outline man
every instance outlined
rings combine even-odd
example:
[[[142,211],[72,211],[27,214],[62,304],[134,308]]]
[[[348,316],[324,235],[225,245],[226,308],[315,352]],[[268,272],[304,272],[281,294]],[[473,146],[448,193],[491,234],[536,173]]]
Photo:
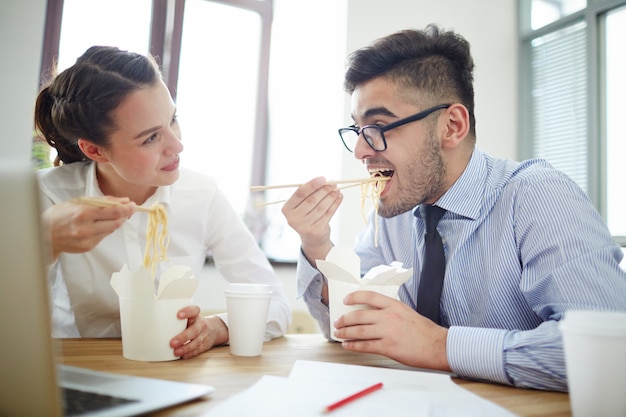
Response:
[[[378,230],[372,212],[366,229],[357,240],[354,251],[360,256],[362,275],[374,266],[399,261],[407,268],[413,268],[415,274],[399,290],[400,301],[369,291],[357,291],[345,297],[345,304],[368,304],[372,309],[346,313],[335,322],[335,337],[348,340],[341,343],[345,349],[384,355],[407,365],[452,372],[462,377],[523,387],[567,391],[564,357],[558,323],[567,309],[626,311],[626,274],[618,267],[623,253],[612,241],[611,234],[583,191],[568,177],[541,160],[518,162],[494,158],[476,149],[473,88],[473,62],[466,39],[431,25],[423,31],[409,30],[395,33],[351,54],[345,78],[345,90],[351,94],[354,125],[339,131],[345,146],[373,173],[378,172],[389,177],[380,196]],[[289,224],[300,234],[302,244],[298,270],[298,289],[328,338],[330,336],[327,281],[316,268],[316,260],[325,259],[332,246],[329,222],[342,200],[340,191],[320,177],[301,186],[282,208]],[[445,275],[441,289],[429,281],[437,275],[430,244],[426,245],[424,216],[433,209],[444,215],[429,236],[443,242]]]

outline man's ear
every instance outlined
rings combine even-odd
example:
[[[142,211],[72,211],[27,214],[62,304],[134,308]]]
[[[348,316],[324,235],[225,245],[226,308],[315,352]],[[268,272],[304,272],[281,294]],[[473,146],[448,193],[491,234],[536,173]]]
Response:
[[[78,146],[86,157],[94,161],[99,162],[107,162],[108,160],[102,151],[103,148],[85,139],[80,138],[77,142]]]
[[[456,148],[465,138],[468,134],[470,126],[469,113],[466,107],[459,103],[455,103],[449,107],[446,112],[445,127],[442,144],[443,148]]]

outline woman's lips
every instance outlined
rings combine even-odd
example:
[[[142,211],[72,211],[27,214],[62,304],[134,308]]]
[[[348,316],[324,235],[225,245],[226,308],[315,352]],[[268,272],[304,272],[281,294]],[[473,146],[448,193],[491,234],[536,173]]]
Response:
[[[168,165],[162,168],[162,170],[167,171],[174,171],[179,168],[180,159],[177,157],[175,161]]]

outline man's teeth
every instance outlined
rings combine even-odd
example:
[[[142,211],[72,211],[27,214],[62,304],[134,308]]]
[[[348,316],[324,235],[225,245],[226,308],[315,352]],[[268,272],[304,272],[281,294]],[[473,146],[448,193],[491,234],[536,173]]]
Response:
[[[393,170],[381,169],[370,169],[368,173],[372,176],[376,174],[378,174],[389,177],[390,176],[392,176],[394,171]]]

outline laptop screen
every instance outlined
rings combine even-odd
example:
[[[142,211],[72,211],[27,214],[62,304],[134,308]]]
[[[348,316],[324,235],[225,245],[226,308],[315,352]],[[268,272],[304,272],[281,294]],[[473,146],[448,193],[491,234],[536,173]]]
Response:
[[[128,416],[168,407],[212,394],[214,389],[211,385],[195,384],[151,378],[145,378],[113,374],[60,365],[56,365],[51,330],[49,293],[45,272],[48,249],[45,245],[45,236],[40,220],[39,192],[36,173],[30,166],[20,166],[13,162],[0,160],[0,195],[2,199],[2,209],[0,213],[0,267],[3,275],[0,281],[0,331],[2,336],[0,343],[0,416],[60,416],[64,415],[59,384],[73,392],[83,392],[91,390],[100,396],[130,399],[122,404],[117,401],[109,411],[96,410],[98,416]]]
[[[61,407],[56,382],[54,359],[50,328],[49,294],[46,280],[42,229],[40,223],[39,195],[36,174],[28,163],[20,164],[14,160],[2,159],[0,163],[0,192],[2,208],[0,212],[0,269],[2,276],[0,280],[0,331],[3,336],[0,343],[0,414],[13,416],[28,415],[61,415]]]

